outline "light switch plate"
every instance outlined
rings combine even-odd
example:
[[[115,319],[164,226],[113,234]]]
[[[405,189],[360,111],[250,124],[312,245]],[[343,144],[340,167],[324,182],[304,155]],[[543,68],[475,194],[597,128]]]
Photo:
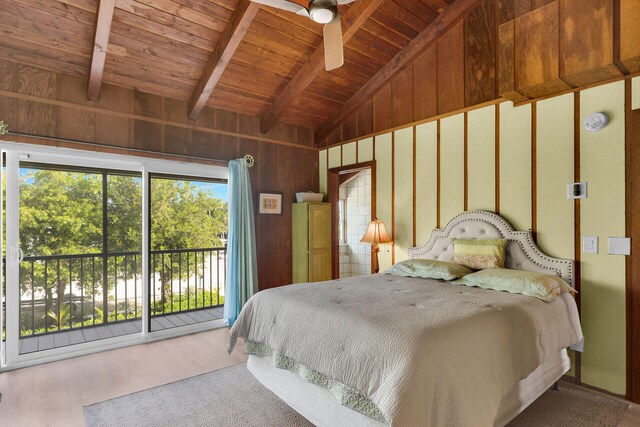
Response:
[[[587,182],[577,182],[575,183],[571,183],[567,184],[567,199],[580,199],[587,198]]]
[[[583,253],[588,253],[597,254],[598,252],[598,237],[596,236],[583,236]]]
[[[630,238],[622,237],[623,238],[617,237],[608,237],[608,254],[617,255],[630,255],[631,248],[630,245]]]

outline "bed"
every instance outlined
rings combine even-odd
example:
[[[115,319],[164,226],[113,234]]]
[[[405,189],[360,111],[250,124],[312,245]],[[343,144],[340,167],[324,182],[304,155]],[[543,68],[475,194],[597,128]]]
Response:
[[[439,281],[382,275],[372,275],[307,285],[292,285],[257,293],[246,305],[231,330],[230,351],[239,335],[244,338],[244,349],[249,355],[248,368],[258,380],[311,422],[320,426],[383,426],[387,425],[472,426],[505,425],[566,373],[571,365],[565,348],[581,349],[582,335],[576,305],[572,295],[565,293],[548,303],[527,296],[474,288]],[[453,260],[453,238],[477,239],[506,238],[505,267],[559,276],[570,285],[574,284],[574,261],[548,257],[533,243],[530,232],[514,231],[504,218],[492,212],[474,211],[457,215],[443,229],[435,230],[426,245],[409,249],[407,257],[449,261]]]

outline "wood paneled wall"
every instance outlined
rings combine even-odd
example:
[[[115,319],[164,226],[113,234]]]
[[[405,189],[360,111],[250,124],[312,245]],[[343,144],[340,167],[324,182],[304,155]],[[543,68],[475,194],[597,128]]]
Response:
[[[328,137],[316,142],[322,147],[386,131],[503,98],[518,102],[544,97],[616,78],[640,71],[640,46],[637,42],[639,33],[637,19],[640,14],[640,4],[635,0],[484,0],[470,14],[417,57],[387,83],[357,111],[336,127]]]
[[[624,237],[628,220],[624,209],[636,195],[625,189],[625,144],[632,144],[632,131],[625,138],[625,114],[631,120],[640,117],[631,112],[633,91],[624,87],[632,82],[620,81],[515,107],[510,101],[498,102],[461,113],[320,150],[320,191],[326,191],[327,168],[340,166],[346,149],[360,153],[372,146],[377,170],[377,217],[383,221],[394,238],[394,245],[381,245],[380,270],[406,257],[407,246],[424,245],[435,227],[444,227],[453,216],[464,210],[486,210],[499,212],[518,230],[532,230],[542,250],[553,256],[577,261],[579,297],[585,341],[585,352],[575,359],[571,374],[579,382],[620,395],[627,393],[625,294],[628,285],[637,292],[638,285],[627,279],[625,271],[625,256],[607,255],[607,237]],[[582,125],[586,116],[595,111],[606,111],[610,117],[609,125],[600,132],[586,132]],[[578,202],[567,199],[567,184],[575,180],[588,182],[589,197]],[[581,239],[583,235],[599,236],[599,254],[581,254]],[[640,78],[634,80],[634,86],[640,86]]]
[[[256,215],[259,284],[262,289],[291,283],[291,206],[296,191],[318,190],[318,158],[310,130],[288,125],[277,125],[267,136],[259,133],[259,118],[206,107],[196,122],[186,122],[186,102],[171,99],[110,85],[103,85],[99,102],[86,101],[86,80],[7,61],[0,60],[0,119],[8,125],[10,132],[46,138],[34,138],[9,134],[0,138],[6,141],[31,142],[100,151],[107,151],[176,159],[175,155],[226,161],[247,154],[253,155],[256,163],[250,172],[254,192],[278,192],[283,194],[283,215]],[[185,157],[176,157],[181,161],[190,160]]]
[[[496,63],[498,25],[530,11],[534,5],[531,1],[503,0],[485,0],[463,20],[448,32],[435,44],[416,57],[411,64],[398,74],[340,126],[333,131],[324,141],[316,141],[324,146],[382,131],[492,100],[498,98]]]

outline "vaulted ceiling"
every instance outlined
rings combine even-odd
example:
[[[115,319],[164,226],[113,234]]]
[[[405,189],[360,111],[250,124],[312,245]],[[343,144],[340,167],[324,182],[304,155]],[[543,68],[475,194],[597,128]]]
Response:
[[[188,101],[192,118],[198,114],[198,102],[214,107],[262,117],[264,129],[278,121],[314,129],[320,126],[401,51],[453,4],[455,0],[362,0],[340,7],[343,20],[343,36],[346,41],[344,66],[326,73],[322,59],[322,26],[305,17],[243,0],[2,0],[0,7],[0,57],[73,75],[87,78],[89,99],[98,97],[101,83],[108,83]]]

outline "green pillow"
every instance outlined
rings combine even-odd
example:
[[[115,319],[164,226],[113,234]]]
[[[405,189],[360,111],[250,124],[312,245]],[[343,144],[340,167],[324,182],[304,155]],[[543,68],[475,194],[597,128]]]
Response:
[[[408,277],[416,277],[432,279],[449,280],[457,279],[473,272],[473,271],[461,265],[453,263],[427,259],[410,259],[395,264],[381,274],[385,274]]]
[[[554,300],[556,296],[564,292],[576,293],[564,280],[563,281],[560,277],[527,271],[499,268],[501,269],[486,269],[467,275],[452,283],[463,285],[520,294],[535,297],[544,301],[549,302]]]
[[[454,241],[454,257],[453,262],[457,263],[476,270],[491,268],[499,268],[504,267],[505,251],[507,241],[504,239],[460,239],[456,238]]]

